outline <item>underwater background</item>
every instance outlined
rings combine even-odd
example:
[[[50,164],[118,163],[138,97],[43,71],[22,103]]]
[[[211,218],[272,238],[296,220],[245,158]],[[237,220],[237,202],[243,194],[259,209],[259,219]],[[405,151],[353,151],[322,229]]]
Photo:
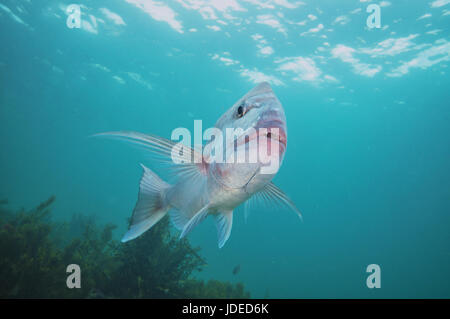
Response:
[[[78,262],[82,271],[82,285],[104,297],[244,297],[267,298],[450,298],[450,83],[448,66],[450,59],[450,0],[409,1],[405,0],[378,1],[204,0],[31,1],[0,0],[0,186],[1,212],[0,274],[12,282],[2,288],[1,297],[85,297],[88,293],[67,295],[65,265]],[[171,180],[166,168],[154,161],[142,150],[122,142],[90,137],[96,133],[128,129],[169,138],[173,129],[181,126],[193,130],[194,119],[203,120],[203,129],[213,126],[217,118],[260,81],[268,81],[285,109],[288,131],[288,145],[283,165],[274,181],[302,210],[303,221],[286,209],[256,206],[245,223],[243,209],[236,210],[231,239],[219,250],[212,218],[199,225],[183,242],[176,241],[177,234],[167,221],[128,245],[116,242],[125,233],[137,196],[142,162],[166,180]],[[370,263],[381,266],[381,289],[368,289],[366,268]],[[71,4],[81,4],[81,28],[68,28],[66,7]],[[368,28],[368,4],[378,4],[381,9],[381,28]],[[227,293],[194,293],[196,285],[213,280]],[[146,276],[150,266],[160,270],[153,282],[171,283],[172,287],[158,287]],[[44,295],[38,288],[56,280],[54,294]],[[112,269],[110,274],[93,277],[86,268],[102,274],[101,268]],[[163,247],[175,258],[160,262]],[[52,261],[40,273],[35,265]],[[40,256],[45,246],[54,258]],[[190,279],[199,281],[191,288],[184,284]],[[123,287],[133,277],[135,286]]]

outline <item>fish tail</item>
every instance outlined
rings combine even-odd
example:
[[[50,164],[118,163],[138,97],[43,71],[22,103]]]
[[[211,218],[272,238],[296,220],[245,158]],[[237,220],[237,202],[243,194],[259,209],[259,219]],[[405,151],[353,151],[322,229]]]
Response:
[[[141,164],[143,170],[143,174],[141,178],[138,199],[132,215],[129,228],[127,232],[123,237],[121,241],[124,242],[134,239],[141,235],[157,223],[160,219],[164,217],[170,208],[164,197],[165,191],[171,186],[162,180],[152,171],[143,165]]]

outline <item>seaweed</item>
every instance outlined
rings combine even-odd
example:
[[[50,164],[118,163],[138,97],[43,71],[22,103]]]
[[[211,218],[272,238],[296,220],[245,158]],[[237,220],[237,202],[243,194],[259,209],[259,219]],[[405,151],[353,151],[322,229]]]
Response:
[[[49,222],[50,212],[50,206],[56,198],[52,197],[27,213],[23,210],[13,213],[3,208],[0,209],[0,278],[2,278],[2,285],[0,285],[0,297],[26,298],[39,297],[54,297],[53,293],[58,293],[61,280],[64,285],[64,279],[60,280],[55,274],[64,272],[64,267],[61,262],[61,253],[50,238],[51,226]]]
[[[51,221],[51,206],[55,200],[53,196],[30,211],[21,210],[13,212],[6,208],[7,201],[0,202],[0,277],[2,281],[0,288],[0,298],[250,298],[243,285],[211,280],[206,282],[195,278],[194,273],[201,271],[206,263],[200,255],[200,250],[191,246],[187,239],[179,240],[170,230],[168,217],[162,220],[150,230],[137,239],[126,243],[121,243],[114,238],[113,234],[116,226],[111,224],[100,226],[96,224],[93,217],[75,213],[69,223],[56,223]],[[81,267],[82,289],[69,289],[66,285],[66,267],[70,264],[77,264]]]
[[[137,239],[126,243],[120,246],[117,252],[118,259],[122,261],[116,274],[112,281],[114,283],[111,289],[117,297],[128,297],[173,298],[184,297],[182,283],[189,278],[190,274],[195,270],[200,271],[201,267],[205,263],[198,253],[198,249],[192,248],[186,239],[179,240],[170,233],[168,219],[164,218],[150,230]],[[130,278],[134,278],[136,280],[129,281]]]

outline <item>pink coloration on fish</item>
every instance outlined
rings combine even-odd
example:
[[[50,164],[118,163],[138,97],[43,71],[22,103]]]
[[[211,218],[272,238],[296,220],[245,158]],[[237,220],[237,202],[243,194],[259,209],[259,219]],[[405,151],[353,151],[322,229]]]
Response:
[[[196,158],[200,161],[189,160],[174,165],[180,179],[174,184],[169,184],[160,179],[154,172],[142,165],[144,172],[140,182],[139,197],[132,216],[129,229],[121,241],[125,242],[134,239],[149,229],[168,213],[174,224],[181,232],[180,238],[186,236],[192,229],[209,215],[214,216],[217,226],[219,247],[223,246],[230,236],[234,209],[250,199],[259,198],[288,206],[301,217],[300,213],[291,200],[277,187],[271,182],[282,162],[287,145],[287,135],[286,120],[283,108],[268,83],[261,83],[240,99],[220,117],[214,127],[225,136],[227,129],[240,129],[241,134],[231,141],[223,143],[212,141],[204,147],[203,153],[188,147],[160,137],[133,132],[115,132],[99,134],[121,138],[144,146],[154,153],[174,159],[174,155],[186,159]],[[234,151],[243,150],[249,153],[258,152],[258,158],[254,161],[237,162],[228,158],[224,160],[213,159],[212,149],[216,151],[223,147],[224,156],[234,156],[236,152],[228,155],[227,148]],[[273,160],[277,164],[272,171],[267,172],[268,163],[263,161],[259,156],[267,147],[271,166]]]

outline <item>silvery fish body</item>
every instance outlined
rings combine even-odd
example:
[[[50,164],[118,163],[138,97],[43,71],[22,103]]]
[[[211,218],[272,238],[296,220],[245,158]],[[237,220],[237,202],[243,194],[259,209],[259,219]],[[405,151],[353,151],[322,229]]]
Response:
[[[200,150],[156,136],[132,132],[114,132],[99,134],[117,137],[137,143],[158,154],[171,158],[179,178],[175,184],[169,184],[160,179],[154,172],[142,165],[144,172],[140,182],[140,188],[138,200],[132,216],[129,229],[122,239],[123,242],[136,238],[149,229],[168,213],[173,223],[181,232],[180,238],[184,237],[199,223],[209,215],[215,216],[218,233],[218,244],[221,249],[229,237],[232,229],[233,209],[255,196],[288,206],[301,216],[299,211],[288,197],[276,186],[271,181],[278,171],[283,159],[287,144],[286,117],[281,104],[267,82],[260,84],[241,98],[219,118],[213,131],[214,138]]]

